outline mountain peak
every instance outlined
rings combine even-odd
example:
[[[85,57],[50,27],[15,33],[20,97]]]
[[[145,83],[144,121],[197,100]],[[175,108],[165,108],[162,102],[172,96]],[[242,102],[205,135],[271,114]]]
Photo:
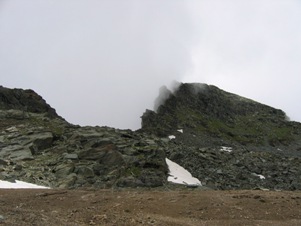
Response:
[[[43,98],[34,91],[30,89],[25,90],[21,89],[12,89],[1,86],[0,87],[0,110],[16,110],[25,112],[38,113],[40,114],[43,113],[47,116],[51,118],[59,117],[55,110],[48,104],[46,102]]]
[[[215,86],[199,83],[183,83],[173,92],[169,96],[158,108],[156,112],[148,110],[142,115],[142,130],[160,136],[167,136],[174,133],[179,129],[184,129],[191,132],[189,134],[196,139],[189,138],[189,142],[194,142],[199,145],[201,140],[204,145],[219,143],[219,144],[228,143],[244,145],[260,146],[281,144],[285,145],[296,138],[291,135],[295,132],[292,126],[292,122],[288,122],[286,115],[283,111],[257,102],[241,96],[224,91]]]
[[[146,110],[142,117],[142,127],[141,131],[121,130],[107,127],[91,126],[82,127],[72,125],[61,119],[42,97],[31,90],[11,89],[0,87],[0,169],[0,180],[8,180],[12,181],[16,179],[49,187],[71,188],[88,187],[101,188],[116,187],[154,187],[166,185],[170,169],[166,161],[166,157],[185,168],[205,186],[220,189],[248,189],[260,186],[273,189],[287,189],[292,190],[301,188],[300,167],[301,133],[301,124],[287,121],[284,112],[243,97],[226,92],[214,86],[194,83],[192,84],[180,84],[173,92],[163,87],[157,100],[156,111]]]

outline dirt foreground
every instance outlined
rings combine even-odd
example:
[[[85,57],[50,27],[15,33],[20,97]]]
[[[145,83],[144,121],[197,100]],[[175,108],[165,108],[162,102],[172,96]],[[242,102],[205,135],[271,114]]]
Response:
[[[242,191],[218,191],[186,190],[167,191],[157,190],[124,190],[120,191],[112,190],[24,190],[0,189],[0,225],[81,225],[169,225],[171,226],[180,225],[266,225],[280,226],[287,225],[301,225],[301,192]]]

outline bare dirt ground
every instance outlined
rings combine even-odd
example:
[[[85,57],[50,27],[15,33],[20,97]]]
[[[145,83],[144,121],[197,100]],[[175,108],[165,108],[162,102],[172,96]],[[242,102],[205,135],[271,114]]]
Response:
[[[301,225],[301,192],[282,192],[260,191],[229,191],[175,190],[171,191],[155,190],[74,190],[10,190],[0,189],[0,225],[81,225],[167,225],[171,226],[194,225],[275,225]]]

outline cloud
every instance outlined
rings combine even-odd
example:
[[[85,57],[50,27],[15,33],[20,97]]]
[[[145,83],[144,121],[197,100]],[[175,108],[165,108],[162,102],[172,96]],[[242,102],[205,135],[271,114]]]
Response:
[[[301,57],[301,29],[299,25],[301,21],[300,11],[301,7],[300,1],[291,0],[287,1],[276,0],[276,1],[269,0],[261,1],[257,0],[253,1],[230,0],[228,1],[214,0],[197,2],[191,10],[194,14],[195,27],[198,28],[199,37],[198,44],[192,51],[192,56],[194,64],[193,70],[183,80],[187,82],[198,81],[213,84],[227,90],[285,110],[292,119],[301,121],[300,104],[299,85],[301,81],[301,69],[300,65]]]
[[[38,92],[64,117],[73,123],[106,125],[122,128],[140,128],[140,117],[146,108],[152,108],[159,89],[163,84],[168,85],[174,80],[181,80],[191,62],[190,54],[191,32],[191,19],[183,1],[92,1],[32,1],[5,1],[0,18],[0,30],[2,34],[0,46],[0,56],[2,80],[3,85],[14,87],[32,88]]]
[[[140,117],[146,108],[152,109],[160,87],[165,84],[169,88],[174,80],[186,82],[203,82],[216,85],[225,90],[239,94],[282,109],[287,112],[291,119],[301,121],[300,107],[300,65],[301,57],[300,0],[283,0],[231,0],[227,1],[219,0],[168,0],[164,1],[154,0],[137,0],[117,1],[94,0],[36,1],[32,0],[22,1],[1,0],[0,5],[0,83],[5,86],[12,87],[31,88],[38,92],[64,117],[72,123],[84,125],[106,125],[115,127],[136,129],[140,127]]]

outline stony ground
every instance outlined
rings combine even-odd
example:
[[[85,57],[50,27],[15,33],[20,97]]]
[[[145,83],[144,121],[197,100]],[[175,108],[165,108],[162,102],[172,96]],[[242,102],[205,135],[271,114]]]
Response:
[[[172,226],[179,225],[271,225],[301,225],[301,192],[280,192],[246,190],[241,191],[183,190],[124,190],[120,191],[112,190],[4,190],[3,188],[0,192],[0,225],[119,225],[168,225]]]

